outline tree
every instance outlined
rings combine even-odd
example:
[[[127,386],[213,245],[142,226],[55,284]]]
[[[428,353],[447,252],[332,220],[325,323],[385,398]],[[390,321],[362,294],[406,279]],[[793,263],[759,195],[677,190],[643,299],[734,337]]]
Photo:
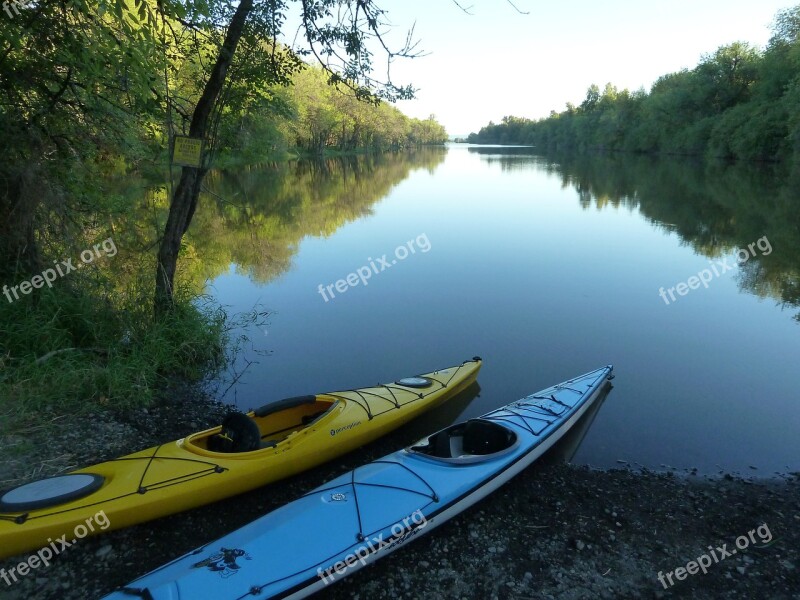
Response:
[[[580,109],[585,113],[591,112],[595,108],[598,103],[600,99],[600,92],[599,88],[596,84],[592,84],[588,89],[584,101],[580,104]]]
[[[716,113],[720,113],[733,106],[749,99],[751,87],[757,77],[757,68],[761,57],[759,51],[744,42],[736,42],[729,45],[721,47],[712,55],[704,57],[699,66],[695,69],[695,73],[699,78],[700,104],[708,107]]]
[[[67,3],[42,0],[21,12],[0,27],[0,129],[7,152],[0,168],[0,273],[29,273],[41,271],[41,246],[53,238],[62,238],[67,214],[86,210],[82,203],[93,166],[90,158],[114,152],[121,144],[126,146],[134,162],[140,149],[129,135],[132,125],[146,121],[156,107],[151,90],[153,74],[163,70],[165,55],[155,52],[158,42],[152,27],[145,27],[146,15],[124,0],[79,0]]]
[[[414,91],[409,87],[398,87],[390,81],[378,82],[371,76],[372,62],[370,43],[377,40],[390,59],[399,56],[413,57],[416,53],[410,35],[403,47],[396,51],[390,50],[383,39],[381,30],[385,26],[384,13],[373,0],[300,0],[301,21],[308,46],[306,53],[314,56],[328,73],[328,82],[335,85],[340,84],[351,88],[359,99],[375,101],[381,97],[392,99],[412,97]],[[217,120],[222,118],[226,80],[241,38],[245,34],[249,19],[254,20],[250,25],[255,34],[267,35],[273,49],[277,47],[277,36],[285,19],[285,12],[293,0],[273,0],[254,10],[253,0],[240,0],[231,19],[223,42],[218,50],[215,63],[208,76],[202,94],[193,111],[189,133],[191,137],[205,139],[209,134],[210,119],[215,115]],[[158,255],[156,277],[155,314],[163,314],[172,308],[174,279],[181,240],[190,224],[198,202],[202,182],[209,168],[208,159],[199,167],[183,167],[180,180],[174,192]],[[321,144],[322,131],[315,133],[315,145]],[[275,69],[275,60],[263,63],[267,69]]]

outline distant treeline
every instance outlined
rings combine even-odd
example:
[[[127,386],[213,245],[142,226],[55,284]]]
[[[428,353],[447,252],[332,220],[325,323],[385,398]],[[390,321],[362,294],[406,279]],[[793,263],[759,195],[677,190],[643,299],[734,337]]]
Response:
[[[800,5],[777,13],[772,29],[772,36],[765,50],[757,49],[742,41],[721,47],[712,54],[704,56],[697,67],[662,76],[653,85],[650,92],[619,90],[609,82],[602,92],[596,84],[590,87],[584,100],[578,107],[569,102],[565,111],[537,120],[508,116],[499,124],[491,123],[467,138],[470,143],[525,144],[549,150],[578,150],[595,149],[618,150],[646,153],[668,153],[755,160],[800,160]]]
[[[221,148],[223,152],[234,155],[245,162],[256,161],[285,152],[296,152],[307,155],[321,155],[328,151],[348,153],[358,150],[384,150],[445,143],[448,138],[445,128],[431,116],[424,120],[408,117],[394,106],[385,102],[374,104],[356,99],[352,92],[334,88],[327,84],[327,75],[321,68],[308,66],[292,76],[292,84],[287,86],[272,86],[267,92],[268,100],[254,106],[241,106],[237,121],[229,121],[229,128],[221,132]]]

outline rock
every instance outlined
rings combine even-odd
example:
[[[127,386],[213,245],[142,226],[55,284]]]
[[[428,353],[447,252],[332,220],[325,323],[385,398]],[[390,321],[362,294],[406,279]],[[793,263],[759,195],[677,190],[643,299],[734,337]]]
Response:
[[[95,552],[95,556],[99,558],[101,558],[105,557],[112,552],[113,548],[110,544],[106,544],[100,548]]]
[[[742,566],[738,566],[737,565],[736,570],[740,575],[744,575],[746,572],[746,568]]]

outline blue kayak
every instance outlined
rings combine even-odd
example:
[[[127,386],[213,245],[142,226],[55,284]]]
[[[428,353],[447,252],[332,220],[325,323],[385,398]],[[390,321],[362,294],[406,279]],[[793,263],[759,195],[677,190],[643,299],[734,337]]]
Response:
[[[546,389],[471,420],[451,426],[433,434],[414,445],[388,455],[337,478],[290,503],[217,540],[203,546],[155,570],[107,596],[107,600],[170,600],[297,599],[306,597],[392,551],[450,519],[491,493],[532,463],[565,434],[602,395],[613,376],[610,365]]]

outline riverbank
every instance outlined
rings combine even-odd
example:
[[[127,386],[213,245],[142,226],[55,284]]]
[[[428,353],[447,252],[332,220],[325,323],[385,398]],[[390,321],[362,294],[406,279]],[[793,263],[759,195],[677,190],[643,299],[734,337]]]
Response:
[[[328,588],[325,598],[495,598],[499,599],[616,597],[797,598],[800,585],[800,477],[796,474],[773,480],[744,480],[728,476],[712,478],[623,470],[599,471],[559,464],[534,466],[469,511],[380,562]],[[211,506],[82,541],[61,553],[49,567],[39,569],[9,585],[0,579],[0,599],[90,599],[98,597],[169,560],[250,521],[335,476],[413,441],[405,427],[357,452],[289,480]],[[24,431],[0,440],[4,448],[25,447],[26,452],[5,452],[0,467],[2,486],[92,463],[175,438],[219,422],[229,409],[190,388],[177,387],[150,408],[100,414],[92,422],[62,422],[59,435],[51,436],[46,428]],[[746,547],[727,557],[712,563],[703,573],[676,578],[675,570],[726,543],[729,552],[753,530]],[[0,561],[0,568],[11,569],[19,559]],[[666,574],[673,571],[671,587]]]

